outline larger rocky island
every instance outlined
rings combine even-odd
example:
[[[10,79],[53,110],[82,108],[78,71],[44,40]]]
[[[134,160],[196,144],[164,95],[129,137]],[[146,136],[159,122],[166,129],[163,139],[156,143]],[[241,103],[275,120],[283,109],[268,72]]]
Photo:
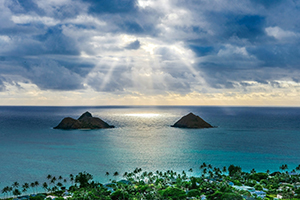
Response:
[[[213,128],[213,126],[208,123],[198,116],[193,114],[194,113],[189,113],[189,114],[183,117],[175,123],[172,127],[185,128]]]
[[[113,128],[115,127],[108,124],[99,118],[95,117],[94,117],[90,114],[92,113],[86,112],[80,116],[77,120],[70,117],[67,117],[62,120],[54,129],[100,129],[109,128]]]

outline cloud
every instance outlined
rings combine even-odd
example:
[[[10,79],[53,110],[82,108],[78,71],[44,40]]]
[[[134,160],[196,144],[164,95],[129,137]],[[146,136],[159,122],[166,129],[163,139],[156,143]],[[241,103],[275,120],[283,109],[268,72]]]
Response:
[[[98,14],[107,13],[125,13],[132,12],[136,10],[136,6],[137,2],[136,0],[112,0],[108,1],[104,0],[83,0],[83,2],[87,2],[90,6],[89,7],[89,11],[93,13],[100,13]]]
[[[273,37],[279,40],[285,39],[288,38],[294,38],[299,37],[299,34],[297,34],[291,31],[285,31],[280,28],[281,27],[275,26],[277,27],[269,27],[265,28],[265,30],[268,35]]]
[[[221,96],[225,98],[225,93],[242,98],[241,94],[252,93],[256,90],[268,93],[279,88],[287,92],[292,91],[283,86],[286,81],[299,82],[298,76],[300,72],[298,65],[300,56],[298,16],[300,3],[292,0],[282,1],[230,0],[192,0],[188,1],[172,0],[102,0],[98,1],[94,0],[52,0],[48,1],[38,0],[13,0],[0,2],[0,88],[2,94],[14,87],[17,91],[21,86],[26,90],[53,91],[89,91],[93,97],[100,94],[127,96],[158,95],[185,96],[189,98],[196,93],[208,95],[211,91],[213,97]],[[296,90],[297,84],[286,84]]]
[[[136,49],[140,48],[140,42],[137,40],[133,42],[126,46],[126,49]]]
[[[6,91],[4,90],[6,89],[3,81],[1,77],[0,78],[0,92]]]
[[[44,24],[48,26],[53,26],[58,24],[59,22],[59,21],[49,17],[45,17],[26,15],[17,15],[19,16],[13,15],[11,19],[15,24],[22,24],[39,23]]]
[[[38,61],[34,63],[30,63],[30,67],[27,70],[25,77],[29,79],[32,83],[36,84],[40,89],[45,90],[72,90],[81,89],[83,88],[82,79],[79,75],[69,70],[63,66],[62,66],[56,62],[49,60],[45,60],[41,61]]]
[[[272,8],[279,5],[285,1],[279,0],[275,0],[271,1],[267,0],[251,0],[252,3],[253,1],[253,3],[261,5],[268,9],[271,8]]]

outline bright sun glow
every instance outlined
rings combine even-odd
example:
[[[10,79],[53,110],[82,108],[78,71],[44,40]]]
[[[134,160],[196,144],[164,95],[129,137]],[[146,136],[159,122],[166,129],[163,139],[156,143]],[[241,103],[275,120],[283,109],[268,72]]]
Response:
[[[125,114],[125,116],[142,117],[147,118],[157,117],[161,115],[160,114],[152,113],[133,113],[131,114]]]

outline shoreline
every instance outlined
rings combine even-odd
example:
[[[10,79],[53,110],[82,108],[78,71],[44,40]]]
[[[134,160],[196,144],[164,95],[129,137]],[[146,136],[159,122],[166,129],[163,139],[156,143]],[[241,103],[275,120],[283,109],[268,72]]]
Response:
[[[189,170],[178,173],[171,170],[164,171],[148,172],[138,168],[131,172],[125,172],[122,176],[117,172],[112,173],[106,172],[108,183],[104,184],[93,181],[93,175],[86,172],[81,172],[75,176],[71,174],[68,180],[61,177],[47,176],[47,181],[42,184],[34,182],[30,184],[37,192],[37,187],[42,187],[46,191],[42,193],[36,192],[35,197],[38,193],[45,199],[44,194],[55,196],[61,198],[68,195],[68,199],[76,199],[76,196],[81,195],[81,190],[88,191],[101,190],[104,195],[109,199],[116,195],[125,195],[117,193],[121,188],[130,190],[134,188],[136,189],[142,186],[153,192],[151,194],[146,190],[142,193],[140,189],[129,195],[135,196],[139,196],[143,199],[151,199],[150,196],[154,198],[153,191],[158,196],[164,197],[164,195],[172,196],[178,193],[183,197],[179,199],[186,199],[189,197],[196,199],[211,199],[215,195],[228,195],[239,199],[240,197],[245,198],[245,195],[249,197],[259,197],[267,199],[273,199],[279,195],[300,198],[300,174],[296,171],[300,171],[300,165],[290,171],[287,165],[282,165],[278,168],[282,171],[271,172],[268,170],[265,172],[256,172],[254,168],[251,172],[243,172],[240,166],[231,165],[222,169],[213,166],[209,164],[204,163],[198,168],[202,170],[202,175],[198,177],[190,176],[194,169],[190,168]],[[12,199],[12,197],[23,196],[23,200],[31,195],[22,195],[16,191],[19,187],[24,189],[26,185],[15,182],[10,186],[15,188],[13,191],[15,195],[6,196],[6,198],[2,197],[1,199]],[[0,191],[4,194],[8,195],[4,188]],[[69,183],[69,187],[60,182]],[[226,187],[227,192],[223,191],[222,187]]]

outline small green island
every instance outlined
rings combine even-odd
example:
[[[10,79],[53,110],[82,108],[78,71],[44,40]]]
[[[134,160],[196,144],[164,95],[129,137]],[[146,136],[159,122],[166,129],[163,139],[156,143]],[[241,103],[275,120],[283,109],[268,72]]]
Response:
[[[183,128],[198,129],[208,128],[212,128],[214,127],[205,121],[200,117],[192,113],[190,113],[184,116],[173,125],[171,127]]]
[[[46,180],[43,184],[37,181],[22,184],[15,182],[11,185],[4,187],[1,191],[4,197],[1,199],[7,199],[54,200],[61,200],[65,199],[74,200],[138,200],[146,199],[153,200],[170,200],[194,199],[201,200],[239,200],[264,199],[268,200],[275,199],[300,199],[300,175],[296,172],[300,170],[300,165],[294,169],[288,171],[288,165],[281,165],[278,171],[272,173],[268,170],[265,172],[257,172],[253,168],[250,173],[242,171],[241,167],[233,165],[221,168],[214,167],[210,164],[203,163],[198,169],[190,169],[179,173],[171,170],[165,171],[148,172],[138,168],[131,172],[125,172],[122,176],[117,172],[105,172],[108,184],[102,184],[93,180],[93,175],[86,172],[81,172],[76,175],[69,174],[68,178],[58,177],[51,175],[46,176]],[[201,175],[197,177],[191,175],[197,171]],[[38,188],[44,190],[44,193],[38,193]]]
[[[62,120],[54,129],[62,129],[66,130],[75,129],[101,129],[114,128],[114,126],[108,124],[99,118],[97,117],[93,117],[92,114],[87,111],[88,112],[83,113],[77,120],[70,117],[67,117]]]

